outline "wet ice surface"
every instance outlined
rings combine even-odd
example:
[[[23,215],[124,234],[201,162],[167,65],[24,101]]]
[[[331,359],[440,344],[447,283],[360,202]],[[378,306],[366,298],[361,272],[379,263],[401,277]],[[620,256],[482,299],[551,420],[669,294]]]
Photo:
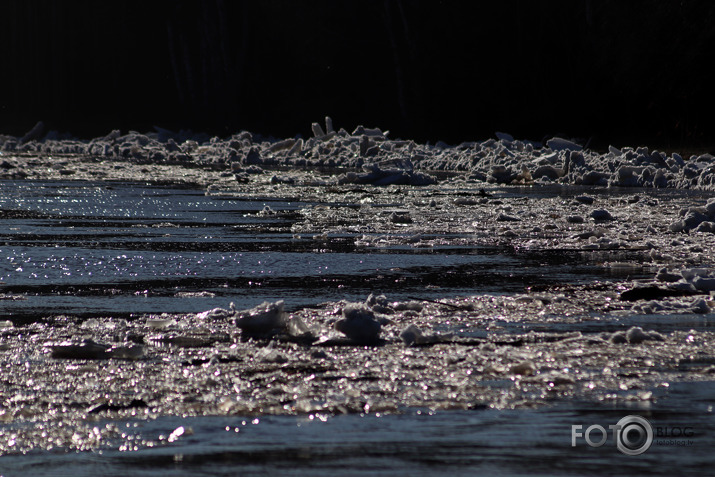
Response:
[[[637,472],[645,462],[700,469],[703,463],[693,457],[712,442],[713,304],[709,281],[715,274],[712,256],[715,233],[674,230],[690,214],[708,215],[708,196],[698,192],[566,187],[497,187],[454,175],[424,187],[330,183],[328,173],[304,172],[314,186],[276,181],[271,171],[254,171],[247,182],[210,178],[215,172],[189,168],[195,183],[212,184],[210,190],[142,182],[8,181],[0,183],[0,278],[0,356],[3,368],[0,392],[0,451],[13,472],[92,464],[148,472],[161,468],[215,465],[218,471],[249,462],[263,472],[307,462],[306,472],[364,465],[362,458],[388,472],[408,460],[417,472],[431,465],[422,456],[432,453],[437,464],[470,473],[475,466],[510,473],[527,473],[544,454],[559,462],[570,450],[570,425],[602,419],[604,414],[650,413],[655,422],[698,422],[701,439],[686,451],[655,454],[631,468]],[[280,300],[285,301],[286,328],[249,337],[235,322],[243,310]],[[354,306],[380,325],[379,339],[369,343],[353,343],[334,327]],[[575,449],[577,464],[608,456],[605,446],[587,455],[583,447]],[[359,441],[382,450],[353,457]],[[535,454],[514,468],[509,455]],[[546,433],[530,437],[549,422]],[[489,446],[494,439],[509,448]],[[680,406],[684,414],[668,414]]]

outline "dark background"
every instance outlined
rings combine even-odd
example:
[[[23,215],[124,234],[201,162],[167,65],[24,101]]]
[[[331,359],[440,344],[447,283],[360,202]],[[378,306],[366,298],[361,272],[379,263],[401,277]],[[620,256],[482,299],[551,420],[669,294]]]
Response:
[[[391,137],[454,143],[491,137],[496,130],[534,141],[555,134],[592,140],[592,146],[643,144],[677,150],[715,145],[714,78],[710,72],[715,50],[715,3],[708,1],[594,1],[538,2],[531,0],[475,2],[408,0],[314,1],[279,0],[245,1],[214,0],[198,1],[54,1],[4,0],[0,5],[0,133],[22,135],[41,119],[52,129],[82,137],[102,136],[112,129],[148,131],[155,125],[171,129],[189,129],[225,136],[244,130],[280,137],[310,134],[310,124],[330,114],[338,126],[351,130],[359,124],[391,130]]]

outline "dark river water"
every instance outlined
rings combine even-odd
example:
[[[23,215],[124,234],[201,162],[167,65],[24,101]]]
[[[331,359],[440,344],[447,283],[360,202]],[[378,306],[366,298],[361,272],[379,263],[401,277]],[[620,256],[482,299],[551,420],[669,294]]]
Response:
[[[190,418],[170,417],[119,424],[142,438],[156,438],[182,426],[186,433],[172,444],[153,449],[144,448],[134,452],[111,449],[85,453],[37,452],[22,456],[0,456],[0,472],[5,476],[148,476],[287,475],[297,476],[332,475],[362,476],[378,475],[712,475],[715,420],[711,409],[715,383],[676,383],[655,405],[619,407],[572,402],[534,410],[498,411],[494,410],[433,412],[417,410],[404,415],[364,416],[359,415],[292,417],[281,416],[249,417],[210,417]],[[633,456],[620,453],[609,427],[628,415],[644,416],[653,428],[653,442],[643,454]],[[590,447],[582,436],[573,440],[573,425],[582,432],[595,424],[608,431],[601,447]],[[592,441],[602,440],[600,431],[595,430],[589,435]]]
[[[29,321],[60,311],[77,316],[128,316],[146,313],[200,312],[233,301],[238,309],[250,308],[264,301],[284,299],[289,308],[342,299],[362,300],[371,293],[389,292],[390,299],[400,300],[412,295],[427,298],[484,293],[521,292],[529,285],[559,281],[573,283],[605,275],[604,270],[592,264],[575,262],[577,255],[536,253],[515,255],[510,249],[482,247],[434,247],[424,249],[402,246],[366,249],[355,246],[355,234],[333,235],[328,241],[311,236],[294,236],[290,227],[299,219],[296,210],[317,204],[273,199],[261,200],[207,196],[203,190],[179,189],[128,183],[22,182],[0,181],[0,208],[4,214],[0,231],[0,283],[5,293],[23,294],[27,299],[3,303],[4,310],[14,322]],[[259,214],[267,205],[277,214]]]
[[[51,315],[134,317],[149,313],[199,312],[234,302],[237,309],[246,309],[265,301],[285,300],[288,310],[334,300],[363,300],[371,293],[387,293],[390,299],[434,299],[464,295],[523,292],[527,285],[558,282],[573,283],[610,279],[605,269],[568,253],[517,253],[505,247],[433,247],[428,250],[397,246],[380,249],[357,247],[352,233],[325,238],[294,235],[291,229],[301,208],[320,204],[286,200],[207,196],[203,191],[133,183],[23,182],[1,181],[0,192],[0,293],[24,298],[0,300],[1,319],[23,324]],[[674,385],[655,402],[626,405],[567,402],[533,410],[414,411],[399,415],[280,417],[165,417],[155,420],[118,423],[145,437],[154,438],[183,427],[186,432],[171,445],[128,452],[109,447],[102,451],[78,453],[61,451],[0,456],[0,476],[165,475],[564,475],[652,474],[659,475],[712,475],[715,422],[712,411],[715,383],[683,383]],[[601,447],[590,447],[582,437],[572,446],[572,426],[611,425],[630,413],[647,417],[657,434],[650,449],[640,456],[627,456],[618,451],[612,434]],[[674,319],[647,316],[619,318],[667,331]],[[701,317],[693,317],[690,328],[706,327]],[[266,205],[278,214],[260,215]]]

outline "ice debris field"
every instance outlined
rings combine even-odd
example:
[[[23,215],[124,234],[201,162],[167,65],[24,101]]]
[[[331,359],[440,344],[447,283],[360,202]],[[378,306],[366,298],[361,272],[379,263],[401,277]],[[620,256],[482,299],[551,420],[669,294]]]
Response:
[[[158,129],[148,134],[114,132],[87,142],[45,132],[41,123],[22,138],[0,136],[0,181],[135,181],[178,184],[200,189],[211,198],[291,198],[298,208],[288,211],[265,207],[254,216],[284,218],[295,245],[329,253],[339,245],[354,253],[383,249],[441,250],[489,247],[535,269],[529,276],[485,270],[484,279],[474,278],[475,288],[496,277],[512,287],[499,293],[500,281],[487,293],[391,299],[389,281],[381,275],[384,288],[359,300],[334,300],[298,308],[281,299],[239,308],[231,303],[197,313],[158,313],[132,317],[106,316],[83,319],[61,312],[24,324],[0,316],[0,355],[4,382],[0,390],[0,454],[58,447],[83,450],[113,447],[146,448],[170,443],[172,438],[140,439],[111,425],[95,427],[96,420],[216,415],[399,413],[409,409],[505,409],[541,406],[575,397],[596,402],[649,403],[668,393],[669,382],[711,381],[715,371],[713,320],[715,285],[715,158],[709,154],[684,157],[638,147],[610,148],[606,153],[593,152],[570,140],[555,137],[542,143],[514,139],[506,133],[482,142],[424,144],[389,138],[389,132],[359,126],[350,133],[327,121],[314,124],[311,138],[274,139],[243,132],[224,139]],[[17,206],[0,208],[1,220],[35,219],[40,215]],[[563,260],[589,265],[587,279],[571,280]],[[8,303],[25,297],[5,282],[0,299]],[[541,277],[538,270],[562,259],[555,274]],[[468,276],[450,273],[435,279],[448,288],[445,276],[456,283]],[[0,248],[12,246],[13,237],[3,237]]]
[[[389,139],[389,131],[359,126],[350,133],[344,129],[335,130],[332,119],[327,116],[324,129],[318,122],[312,125],[313,136],[282,139],[266,138],[245,131],[225,139],[187,132],[177,133],[159,128],[155,132],[144,134],[133,132],[124,135],[118,130],[88,141],[64,138],[56,132],[45,133],[45,125],[40,122],[23,137],[0,136],[0,150],[5,158],[0,165],[5,178],[34,177],[33,164],[26,165],[13,155],[79,155],[99,160],[116,158],[138,163],[195,165],[221,168],[227,166],[239,181],[267,166],[292,169],[311,168],[350,168],[355,170],[338,175],[332,180],[336,183],[387,185],[392,184],[427,185],[437,182],[427,171],[466,172],[471,180],[502,184],[552,184],[715,190],[715,157],[709,153],[684,157],[676,153],[668,154],[644,147],[610,147],[606,153],[591,151],[568,139],[553,137],[544,143],[515,139],[506,133],[497,133],[495,139],[450,145],[444,143],[420,144],[410,140]],[[60,160],[55,166],[62,175],[69,176],[81,172],[62,165]],[[288,173],[286,177],[276,176],[276,180],[292,180]]]

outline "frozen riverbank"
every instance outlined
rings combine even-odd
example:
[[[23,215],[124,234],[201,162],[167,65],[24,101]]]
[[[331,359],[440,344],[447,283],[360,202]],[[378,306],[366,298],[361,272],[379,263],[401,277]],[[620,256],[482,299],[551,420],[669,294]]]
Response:
[[[683,156],[676,153],[667,154],[644,147],[610,147],[606,153],[592,151],[570,140],[554,137],[544,143],[517,139],[503,133],[496,133],[497,138],[451,145],[440,142],[433,144],[419,144],[410,140],[390,139],[388,131],[360,126],[349,132],[344,129],[335,130],[331,118],[326,118],[325,127],[317,123],[312,124],[313,136],[282,139],[266,138],[244,131],[225,139],[186,132],[175,133],[157,128],[156,132],[123,134],[117,130],[89,141],[63,138],[55,132],[46,133],[42,122],[22,137],[0,136],[0,149],[3,159],[0,165],[0,177],[21,178],[85,177],[88,172],[93,179],[150,179],[163,172],[162,165],[182,165],[188,168],[211,168],[245,181],[264,168],[279,168],[289,171],[323,168],[349,168],[358,170],[333,177],[333,183],[426,185],[436,182],[427,172],[444,171],[466,173],[470,180],[502,184],[550,184],[715,190],[715,157],[710,154]],[[143,165],[132,171],[100,167],[103,161]],[[67,156],[79,156],[94,163],[92,168],[68,160]],[[289,173],[275,180],[301,181]],[[200,180],[196,175],[187,172],[183,180]],[[60,156],[49,162],[49,156]]]

